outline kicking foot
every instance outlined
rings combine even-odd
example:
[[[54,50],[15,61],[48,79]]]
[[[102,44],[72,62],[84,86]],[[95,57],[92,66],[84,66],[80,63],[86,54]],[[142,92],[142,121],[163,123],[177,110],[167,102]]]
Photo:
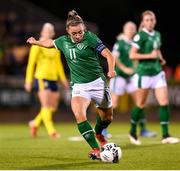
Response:
[[[38,128],[36,127],[33,120],[31,121],[29,121],[29,126],[31,130],[31,134],[34,139],[37,135]]]
[[[174,144],[179,143],[180,139],[179,141],[179,138],[171,137],[172,136],[168,136],[166,137],[165,137],[161,140],[162,144]]]
[[[157,133],[155,132],[149,131],[145,129],[141,131],[140,135],[143,137],[153,137],[157,136]]]
[[[105,139],[104,135],[100,134],[96,134],[96,137],[99,142],[101,147],[108,143],[109,142]]]
[[[100,149],[98,148],[94,148],[89,152],[88,157],[93,160],[101,160],[100,155]]]
[[[131,144],[137,145],[141,145],[141,141],[139,140],[138,139],[136,135],[129,134],[129,136],[128,134]]]

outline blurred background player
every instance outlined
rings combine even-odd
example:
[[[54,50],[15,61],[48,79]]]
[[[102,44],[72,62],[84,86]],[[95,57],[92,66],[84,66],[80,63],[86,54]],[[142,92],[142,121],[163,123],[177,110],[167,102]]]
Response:
[[[162,67],[166,62],[163,57],[160,50],[161,42],[161,37],[159,32],[154,30],[156,23],[156,19],[155,14],[151,11],[146,11],[142,13],[142,19],[139,32],[134,36],[132,47],[130,51],[130,58],[134,60],[138,60],[138,65],[136,69],[136,73],[133,78],[136,86],[138,88],[136,93],[136,107],[132,110],[131,121],[131,128],[129,136],[131,143],[137,145],[141,144],[137,137],[136,128],[137,123],[141,117],[146,101],[150,89],[154,89],[155,96],[160,106],[160,122],[162,129],[162,143],[168,143],[172,144],[180,142],[178,138],[171,137],[168,130],[169,120],[169,114],[170,116],[169,107],[168,92],[165,73],[162,69]]]
[[[54,48],[49,49],[34,45],[31,46],[28,63],[26,73],[25,84],[24,86],[26,91],[29,92],[32,90],[33,84],[33,79],[35,78],[34,82],[35,84],[35,88],[38,93],[38,96],[41,104],[41,108],[39,113],[38,114],[35,119],[29,122],[29,126],[31,127],[31,133],[33,137],[36,137],[38,129],[42,121],[43,121],[44,124],[47,130],[49,136],[55,138],[57,138],[61,135],[55,130],[53,122],[52,117],[58,106],[59,98],[60,95],[58,89],[58,80],[60,80],[62,84],[66,89],[68,88],[68,84],[64,71],[61,59],[60,52]],[[42,28],[40,40],[46,40],[54,37],[55,34],[54,27],[51,23],[45,23]]]
[[[114,57],[115,55],[116,60],[116,64],[115,68],[117,76],[113,78],[110,81],[110,89],[112,97],[113,107],[113,108],[117,108],[119,103],[120,97],[125,94],[125,92],[129,93],[131,96],[134,102],[136,101],[136,96],[135,98],[136,92],[136,87],[134,86],[133,79],[134,70],[136,63],[129,58],[129,53],[132,43],[132,39],[136,32],[136,27],[135,23],[129,21],[124,24],[123,29],[123,33],[119,34],[119,35],[115,44],[112,53]],[[144,111],[143,112],[139,121],[140,129],[140,135],[146,137],[150,137],[157,136],[155,132],[148,131],[146,128],[146,121]],[[108,137],[111,135],[104,130],[103,129],[103,133]]]
[[[114,58],[111,53],[102,42],[95,34],[91,32],[86,30],[83,19],[77,14],[77,12],[73,10],[68,13],[68,17],[66,23],[66,30],[68,34],[60,37],[55,40],[50,39],[48,40],[41,40],[37,41],[32,37],[27,40],[28,43],[37,45],[45,47],[55,47],[61,50],[64,54],[71,73],[72,96],[71,103],[71,107],[76,119],[78,128],[81,134],[92,149],[89,154],[89,158],[94,159],[100,159],[100,149],[95,137],[97,138],[101,146],[102,146],[108,142],[101,133],[103,129],[108,127],[111,122],[113,118],[112,100],[111,99],[110,91],[107,85],[106,80],[102,68],[99,63],[98,54],[100,54],[107,59],[108,67],[108,71],[107,75],[110,79],[115,76],[114,66],[115,62]],[[87,119],[86,113],[91,101],[95,102],[99,116],[95,128],[95,135],[93,129]]]

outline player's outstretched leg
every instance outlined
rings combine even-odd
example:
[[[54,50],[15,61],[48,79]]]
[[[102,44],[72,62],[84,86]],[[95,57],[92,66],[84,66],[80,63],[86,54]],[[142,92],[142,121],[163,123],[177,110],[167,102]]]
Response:
[[[77,122],[77,126],[79,131],[85,140],[89,145],[92,149],[88,154],[88,157],[94,160],[95,159],[100,159],[100,149],[98,144],[96,140],[94,131],[87,119],[86,114],[87,109],[90,103],[90,100],[86,98],[77,96],[76,98],[76,96],[71,99],[71,106]]]
[[[90,156],[88,157],[94,160],[95,159],[100,159],[100,149],[98,144],[95,138],[94,132],[93,129],[87,120],[85,121],[84,121],[80,123],[78,123],[78,127],[79,131],[86,141],[91,147],[93,149],[89,152],[88,156]]]

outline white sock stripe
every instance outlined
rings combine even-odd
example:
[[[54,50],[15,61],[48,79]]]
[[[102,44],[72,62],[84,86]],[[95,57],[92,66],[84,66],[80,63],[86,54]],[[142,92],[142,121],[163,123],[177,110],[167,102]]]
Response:
[[[136,122],[135,121],[131,119],[130,122],[134,124],[138,123]]]
[[[169,124],[169,122],[160,122],[161,125]]]
[[[140,119],[140,123],[141,122],[145,123],[146,121],[145,117],[144,119]]]
[[[95,132],[93,130],[89,130],[81,134],[84,135],[90,132]]]

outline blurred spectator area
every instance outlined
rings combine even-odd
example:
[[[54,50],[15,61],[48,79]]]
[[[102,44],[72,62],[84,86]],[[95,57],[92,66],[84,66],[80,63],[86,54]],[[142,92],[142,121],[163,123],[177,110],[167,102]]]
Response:
[[[23,76],[25,74],[25,70],[28,58],[29,47],[26,43],[26,39],[31,36],[38,38],[39,37],[39,33],[43,23],[47,22],[51,22],[56,25],[56,29],[58,26],[58,33],[62,33],[64,30],[63,26],[64,22],[47,12],[42,9],[40,9],[28,2],[20,0],[1,0],[0,11],[0,74],[3,75],[15,75],[13,76],[19,75]]]
[[[25,70],[27,63],[28,57],[29,47],[26,43],[27,38],[32,36],[38,39],[39,35],[42,25],[46,22],[50,22],[55,25],[56,35],[57,36],[61,35],[65,33],[65,23],[62,19],[58,18],[47,11],[36,6],[25,0],[1,0],[0,11],[0,75],[21,75],[25,74]],[[97,33],[99,29],[95,23],[86,22],[89,29]]]

